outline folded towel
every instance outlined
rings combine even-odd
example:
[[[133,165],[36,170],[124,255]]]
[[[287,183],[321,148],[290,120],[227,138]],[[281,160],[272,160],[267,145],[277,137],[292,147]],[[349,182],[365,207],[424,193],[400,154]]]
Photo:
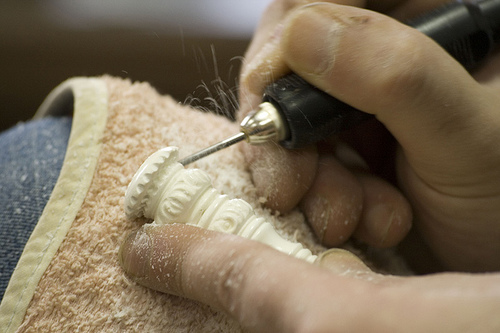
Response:
[[[155,151],[166,146],[179,146],[179,156],[185,156],[237,132],[239,127],[225,118],[180,105],[170,97],[159,95],[150,85],[109,77],[71,79],[54,90],[41,107],[39,116],[73,106],[74,117],[69,144],[62,170],[51,197],[23,253],[0,306],[0,327],[4,327],[6,332],[37,332],[41,331],[62,332],[82,331],[157,332],[238,332],[241,328],[233,319],[207,306],[182,298],[153,291],[134,283],[126,277],[118,262],[118,250],[126,235],[147,221],[134,221],[126,219],[123,207],[124,193],[133,175],[144,160]],[[254,207],[257,213],[273,223],[280,235],[301,242],[315,253],[323,250],[307,226],[304,216],[298,209],[282,216],[262,207],[241,153],[238,146],[234,146],[196,162],[193,166],[205,170],[212,178],[214,187],[223,193],[246,200]]]

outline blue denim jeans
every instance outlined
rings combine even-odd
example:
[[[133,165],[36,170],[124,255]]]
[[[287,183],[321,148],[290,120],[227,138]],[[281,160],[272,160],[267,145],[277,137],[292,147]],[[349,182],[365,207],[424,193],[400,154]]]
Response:
[[[0,206],[2,211],[0,215],[0,300],[2,299],[11,275],[20,257],[24,247],[42,212],[49,198],[58,178],[65,154],[71,128],[71,117],[49,118],[19,124],[0,134]]]

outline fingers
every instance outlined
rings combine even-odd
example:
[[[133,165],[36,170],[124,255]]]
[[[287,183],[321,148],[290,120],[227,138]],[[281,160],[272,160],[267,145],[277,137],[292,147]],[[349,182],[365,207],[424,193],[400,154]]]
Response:
[[[310,187],[314,179],[317,167],[317,150],[313,147],[299,150],[289,151],[278,145],[271,143],[261,146],[242,145],[241,147],[249,164],[249,168],[255,185],[258,190],[261,202],[270,208],[285,213],[295,207]]]
[[[407,235],[411,228],[412,224],[412,212],[410,204],[396,188],[378,178],[367,174],[362,173],[357,175],[359,180],[362,185],[364,195],[363,210],[361,221],[354,234],[356,238],[372,246],[382,248],[395,246]]]
[[[259,67],[257,64],[263,66],[272,55],[272,45],[278,41],[282,29],[281,25],[284,18],[293,10],[297,8],[318,1],[310,0],[274,0],[267,8],[262,16],[249,48],[246,53],[245,58],[246,60],[243,72],[249,73]],[[389,13],[399,19],[405,19],[413,17],[445,3],[450,0],[413,0],[409,1],[405,0],[388,0],[384,1],[362,0],[330,0],[323,2],[356,7],[367,7],[376,11],[385,13]],[[279,78],[280,70],[273,71],[270,66],[267,73],[273,73],[274,78]],[[286,71],[286,67],[281,67],[282,71]],[[254,69],[246,68],[249,65]]]
[[[234,317],[248,330],[258,332],[290,332],[319,324],[315,317],[334,322],[342,328],[344,317],[337,309],[341,307],[354,315],[355,307],[347,290],[355,290],[362,293],[369,288],[356,279],[351,281],[339,275],[346,273],[349,277],[355,270],[363,273],[359,277],[369,277],[370,271],[353,256],[343,251],[332,252],[323,257],[319,265],[329,270],[287,256],[261,244],[232,235],[223,234],[185,225],[174,225],[154,226],[146,225],[128,237],[120,250],[120,262],[127,273],[136,281],[153,289],[182,296],[199,301],[227,312]]]
[[[327,3],[316,3],[292,11],[275,32],[270,43],[265,44],[264,56],[255,58],[242,76],[242,89],[255,93],[261,91],[265,84],[290,69],[321,89],[361,110],[375,114],[402,146],[400,158],[406,162],[403,167],[410,169],[416,184],[409,183],[407,174],[399,170],[400,180],[407,192],[414,192],[418,184],[424,193],[435,192],[449,197],[470,198],[496,194],[498,186],[492,186],[491,179],[498,179],[498,155],[496,142],[500,139],[498,132],[500,121],[495,107],[498,96],[479,84],[453,59],[440,47],[421,33],[385,16],[358,8]],[[402,221],[412,219],[406,203],[393,188],[385,185],[385,190],[398,204],[381,208],[376,189],[382,184],[373,178],[359,177],[365,199],[362,217],[355,234],[368,243],[387,246],[404,234],[411,223]],[[296,203],[301,193],[317,193],[336,199],[334,190],[322,190],[320,185],[309,183],[316,190],[274,191],[270,185],[286,183],[285,176],[277,182],[256,182],[258,189],[268,185],[268,205],[277,210],[288,201],[280,196],[287,195],[293,199],[287,209]],[[319,235],[325,240],[335,243],[333,230]],[[335,225],[331,222],[315,221],[317,231],[325,230],[324,225]],[[437,202],[418,194],[426,200],[421,206],[430,207]],[[352,231],[337,228],[340,236]],[[294,175],[297,166],[293,166],[287,176]],[[304,200],[303,209],[313,205]],[[271,168],[281,165],[278,158]],[[256,150],[251,150],[248,161]],[[411,199],[415,202],[415,192]]]
[[[336,158],[328,154],[320,155],[316,177],[312,185],[301,201],[300,206],[313,230],[322,244],[328,247],[338,246],[347,241],[352,235],[369,245],[376,247],[389,247],[397,245],[408,233],[412,224],[412,214],[410,204],[397,189],[388,183],[359,169],[363,164],[359,157],[345,147],[337,150],[342,153],[336,155],[342,160],[343,164],[339,163]],[[354,173],[345,168],[346,164],[355,169]]]
[[[185,225],[166,225],[162,226],[145,226],[129,237],[123,245],[120,254],[120,260],[126,272],[134,279],[144,285],[165,292],[172,293],[193,299],[223,310],[236,318],[247,332],[324,332],[333,330],[343,332],[439,331],[443,332],[460,331],[467,327],[474,327],[474,331],[485,332],[497,331],[500,326],[497,313],[500,305],[499,274],[473,276],[462,274],[433,275],[424,277],[401,278],[378,275],[370,272],[363,263],[347,252],[340,250],[326,252],[318,261],[318,267],[287,256],[260,244],[231,235],[217,233]]]
[[[358,8],[328,4],[314,4],[294,11],[284,24],[280,45],[283,59],[291,69],[314,85],[353,106],[376,115],[399,141],[408,157],[417,168],[429,168],[429,162],[444,161],[441,165],[432,167],[449,167],[451,163],[460,162],[464,157],[463,149],[478,130],[479,124],[489,123],[488,119],[492,118],[492,110],[477,110],[483,99],[490,98],[460,65],[435,43],[421,33],[385,16]],[[479,155],[471,149],[467,154]],[[487,130],[493,133],[496,124]],[[455,155],[460,157],[451,160]]]
[[[274,32],[277,26],[290,11],[296,8],[317,1],[311,0],[273,0],[263,13],[251,44],[245,55],[246,60],[251,62],[259,51],[262,49],[265,44],[272,40]],[[364,6],[366,0],[330,0],[325,2],[362,7]]]
[[[300,207],[306,216],[308,221],[321,243],[328,247],[337,246],[344,243],[352,234],[356,228],[360,219],[363,208],[363,190],[360,183],[354,175],[346,169],[331,155],[322,155],[318,163],[318,169],[316,177],[313,184],[300,203]]]
[[[273,0],[263,14],[250,45],[245,55],[245,62],[243,62],[240,89],[240,109],[239,116],[242,117],[260,103],[263,91],[265,86],[283,75],[289,71],[287,65],[281,60],[281,53],[278,46],[281,36],[283,19],[295,8],[311,3],[316,2],[313,0]],[[365,0],[330,0],[326,2],[355,6],[364,6]]]

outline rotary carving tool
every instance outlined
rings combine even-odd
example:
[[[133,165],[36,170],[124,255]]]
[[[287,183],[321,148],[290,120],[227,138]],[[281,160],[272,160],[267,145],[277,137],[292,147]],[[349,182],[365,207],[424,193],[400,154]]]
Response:
[[[256,110],[248,114],[240,125],[240,133],[179,161],[182,165],[186,165],[229,146],[244,140],[251,144],[261,144],[273,140],[290,149],[299,148],[319,141],[333,134],[341,132],[373,117],[331,96],[308,83],[293,72],[266,87],[262,102]],[[408,25],[420,31],[433,39],[439,44],[468,70],[473,68],[491,52],[495,45],[500,42],[500,0],[459,0],[439,8],[408,23]]]

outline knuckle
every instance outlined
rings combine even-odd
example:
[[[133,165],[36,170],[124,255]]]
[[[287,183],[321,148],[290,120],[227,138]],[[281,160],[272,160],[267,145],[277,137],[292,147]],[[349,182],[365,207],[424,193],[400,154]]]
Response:
[[[378,87],[382,96],[387,96],[394,97],[398,99],[402,97],[409,97],[413,98],[417,97],[425,92],[428,78],[429,62],[430,60],[425,51],[428,43],[423,43],[417,39],[402,33],[397,42],[390,42],[385,49],[384,55],[380,61],[381,70],[379,74]]]

